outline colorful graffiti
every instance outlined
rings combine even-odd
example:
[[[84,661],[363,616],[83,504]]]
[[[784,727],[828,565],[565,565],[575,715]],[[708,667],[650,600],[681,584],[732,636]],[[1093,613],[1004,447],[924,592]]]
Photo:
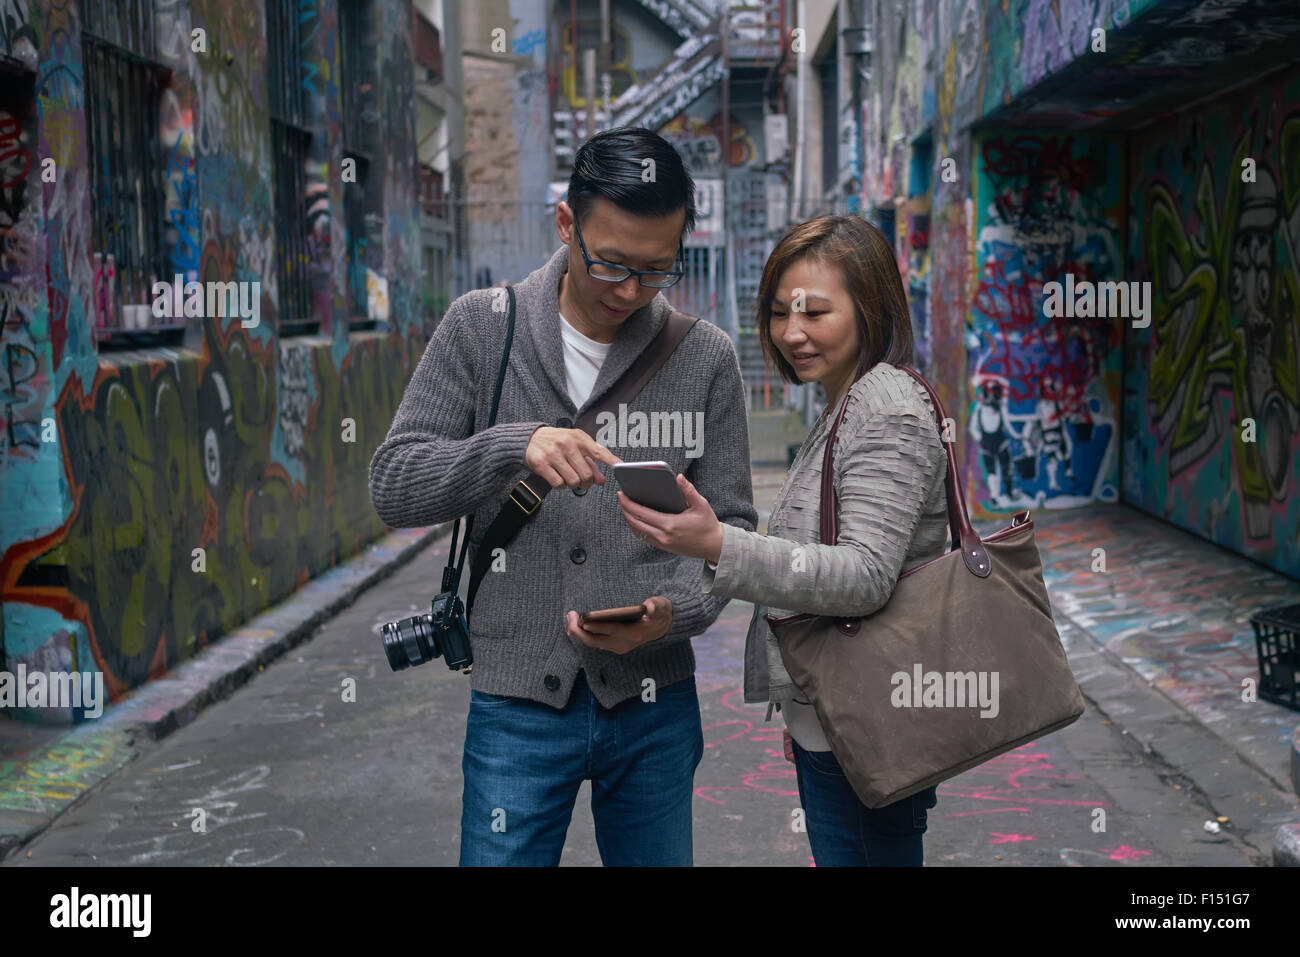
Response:
[[[965,345],[963,335],[965,329],[971,262],[968,224],[971,220],[971,200],[960,198],[960,190],[953,189],[954,197],[940,184],[935,193],[934,205],[938,212],[931,220],[929,292],[931,343],[931,362],[925,370],[947,413],[959,422],[967,407]]]
[[[223,335],[210,323],[203,360],[191,354],[142,360],[138,354],[103,361],[89,394],[71,379],[57,405],[75,506],[64,535],[45,549],[31,549],[8,570],[5,600],[47,607],[85,622],[96,667],[103,669],[110,699],[169,668],[359,548],[384,530],[368,503],[368,456],[383,438],[406,376],[392,371],[411,369],[418,342],[378,336],[355,344],[339,376],[318,374],[332,366],[324,343],[301,348],[292,362],[314,377],[315,401],[309,411],[297,406],[302,389],[277,401],[267,369],[276,356],[234,324]],[[298,481],[275,463],[271,448],[273,430],[288,415],[296,415],[294,457],[303,464],[304,481]],[[50,589],[38,573],[53,549],[62,554],[66,587]],[[356,417],[355,442],[343,439],[341,420],[354,408],[373,413]],[[195,570],[196,548],[204,549],[202,570]]]
[[[0,88],[0,399],[5,439],[0,537],[0,662],[103,669],[111,700],[170,668],[384,532],[367,495],[369,453],[382,440],[426,337],[410,307],[420,245],[415,207],[413,79],[408,38],[384,47],[384,99],[369,110],[376,144],[365,226],[370,280],[389,296],[388,332],[351,336],[342,316],[345,282],[340,157],[336,2],[299,4],[305,125],[313,133],[300,209],[307,222],[312,305],[329,339],[282,339],[277,332],[278,278],[262,7],[249,2],[246,17],[210,0],[156,2],[156,52],[173,71],[160,95],[155,156],[164,197],[159,225],[167,266],[191,279],[260,282],[262,323],[254,329],[217,317],[193,324],[187,347],[128,351],[95,340],[95,310],[108,323],[120,310],[110,282],[116,265],[94,248],[85,111],[81,46],[74,0],[41,0],[39,18],[0,0],[0,47],[34,72]],[[382,36],[400,33],[411,12],[402,0],[383,0],[374,13]],[[191,50],[190,28],[207,28],[209,52]],[[204,548],[205,571],[195,570],[195,548]]]
[[[42,314],[41,249],[39,228],[40,206],[39,169],[35,154],[35,104],[30,86],[0,95],[0,358],[0,399],[3,403],[4,460],[35,458],[40,445],[40,420],[49,395],[48,367],[38,343]]]
[[[975,517],[991,520],[1023,506],[1059,508],[1123,497],[1205,536],[1294,573],[1300,565],[1300,513],[1295,476],[1300,433],[1296,189],[1300,137],[1291,132],[1298,92],[1290,57],[1300,23],[1283,5],[1255,0],[887,0],[873,5],[876,45],[865,81],[862,202],[870,218],[892,221],[918,340],[918,362],[928,371],[964,438],[966,476]],[[1133,328],[1127,319],[1048,318],[1042,308],[1043,285],[1063,279],[1152,283],[1156,310],[1149,328]],[[1289,70],[1265,98],[1221,94],[1280,68]],[[1194,101],[1225,104],[1176,121],[1162,119]],[[1241,420],[1256,422],[1257,442],[1241,442]],[[1257,164],[1254,183],[1241,181],[1241,160]]]
[[[976,194],[978,275],[971,299],[970,359],[971,385],[977,397],[969,413],[968,470],[985,481],[976,484],[976,508],[988,517],[1013,508],[1071,506],[1093,500],[1117,500],[1116,413],[1118,402],[1120,321],[1044,316],[1042,286],[1068,273],[1087,280],[1119,280],[1120,150],[1113,139],[1052,134],[995,133],[980,138]]]
[[[1130,240],[1129,256],[1154,287],[1152,327],[1134,332],[1127,354],[1125,498],[1161,516],[1293,574],[1300,574],[1300,504],[1296,475],[1300,459],[1300,111],[1286,109],[1300,98],[1300,72],[1289,77],[1166,124],[1138,140],[1133,153],[1130,203],[1142,226]],[[1245,419],[1254,420],[1254,441],[1242,439]]]
[[[722,142],[722,118],[720,112],[703,121],[694,119],[682,112],[658,130],[681,154],[685,165],[695,175],[720,175],[724,153]],[[729,124],[728,146],[725,152],[728,165],[735,167],[744,167],[754,162],[758,155],[755,144],[745,127],[733,118]]]

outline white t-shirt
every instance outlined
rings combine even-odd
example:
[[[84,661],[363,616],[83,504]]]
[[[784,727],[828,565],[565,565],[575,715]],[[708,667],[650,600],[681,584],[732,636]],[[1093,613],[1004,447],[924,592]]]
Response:
[[[591,393],[601,367],[611,348],[613,343],[604,343],[588,338],[573,327],[561,312],[560,317],[567,390],[576,408],[581,408]]]

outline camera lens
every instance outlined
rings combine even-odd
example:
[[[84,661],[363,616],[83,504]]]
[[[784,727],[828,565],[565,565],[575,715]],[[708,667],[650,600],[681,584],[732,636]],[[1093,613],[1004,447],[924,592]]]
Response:
[[[398,621],[385,623],[381,629],[382,642],[390,667],[395,671],[402,670],[413,665],[423,664],[438,654],[433,639],[431,616],[426,614],[409,617]]]

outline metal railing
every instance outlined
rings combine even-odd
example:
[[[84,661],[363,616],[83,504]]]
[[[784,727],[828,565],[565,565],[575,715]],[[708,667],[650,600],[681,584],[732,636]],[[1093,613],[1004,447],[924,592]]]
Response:
[[[305,124],[301,77],[302,69],[299,18],[295,0],[266,0],[268,51],[267,79],[269,95],[274,201],[274,214],[279,326],[281,335],[315,332],[319,327],[319,317],[312,314],[307,218],[308,206],[306,170],[313,136]]]
[[[139,0],[124,3],[84,0],[81,13],[85,27],[81,35],[92,218],[93,302],[96,338],[104,343],[129,344],[134,330],[183,330],[184,316],[154,317],[152,311],[154,282],[171,278],[165,255],[163,237],[165,184],[160,156],[158,120],[162,81],[168,69],[153,58],[153,5]]]

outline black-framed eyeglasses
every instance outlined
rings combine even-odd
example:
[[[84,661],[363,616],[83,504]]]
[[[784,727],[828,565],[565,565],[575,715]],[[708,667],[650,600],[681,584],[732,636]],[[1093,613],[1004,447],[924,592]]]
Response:
[[[623,282],[631,276],[636,276],[641,285],[654,288],[665,288],[673,286],[683,278],[684,271],[652,271],[634,270],[621,265],[592,259],[588,253],[575,215],[574,224],[581,251],[585,261],[588,273],[592,278],[613,283]],[[680,261],[682,248],[680,242],[675,262]]]

